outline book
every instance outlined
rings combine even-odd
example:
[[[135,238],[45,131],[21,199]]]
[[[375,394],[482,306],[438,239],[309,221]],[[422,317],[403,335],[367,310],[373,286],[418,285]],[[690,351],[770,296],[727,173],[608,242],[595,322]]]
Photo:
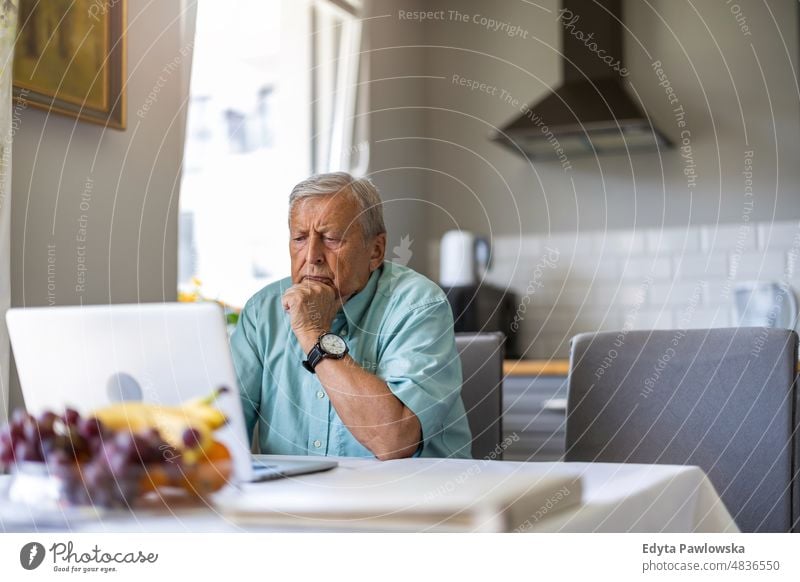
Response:
[[[572,471],[554,471],[552,466],[479,460],[446,460],[431,464],[430,459],[420,460],[405,460],[340,467],[331,472],[257,484],[245,484],[242,489],[216,497],[215,506],[229,519],[246,527],[259,526],[287,529],[353,531],[512,532],[524,531],[540,520],[580,503],[582,495],[581,478]]]

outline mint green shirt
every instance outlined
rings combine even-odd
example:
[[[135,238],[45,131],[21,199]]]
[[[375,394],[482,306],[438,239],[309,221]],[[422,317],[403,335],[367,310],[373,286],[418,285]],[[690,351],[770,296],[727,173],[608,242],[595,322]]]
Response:
[[[456,350],[451,309],[442,290],[430,280],[410,269],[387,261],[371,275],[365,287],[347,301],[335,316],[331,331],[342,336],[349,346],[349,355],[366,370],[382,378],[396,397],[416,415],[421,425],[423,441],[418,456],[470,458],[471,436],[460,392],[462,379],[460,358]],[[316,375],[308,372],[301,363],[306,357],[292,331],[288,314],[282,308],[281,297],[291,285],[291,279],[287,278],[264,287],[246,303],[231,339],[234,361],[242,394],[242,402],[249,435],[258,422],[261,453],[296,455],[375,456],[356,439],[341,420]]]

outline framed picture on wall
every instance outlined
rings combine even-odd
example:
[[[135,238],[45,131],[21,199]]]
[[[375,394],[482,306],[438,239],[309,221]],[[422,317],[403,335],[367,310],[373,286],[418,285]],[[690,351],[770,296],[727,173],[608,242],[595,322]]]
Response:
[[[18,32],[14,55],[14,96],[17,101],[56,113],[123,130],[126,124],[126,108],[124,84],[126,65],[125,25],[126,21],[126,0],[16,0],[19,9]]]

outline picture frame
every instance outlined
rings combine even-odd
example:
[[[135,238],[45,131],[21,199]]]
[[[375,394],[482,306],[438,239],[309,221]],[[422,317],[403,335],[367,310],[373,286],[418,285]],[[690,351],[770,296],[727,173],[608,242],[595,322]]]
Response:
[[[125,89],[127,0],[16,0],[19,12],[18,33],[15,45],[13,83],[14,98],[17,103],[120,130],[126,127],[126,93]]]

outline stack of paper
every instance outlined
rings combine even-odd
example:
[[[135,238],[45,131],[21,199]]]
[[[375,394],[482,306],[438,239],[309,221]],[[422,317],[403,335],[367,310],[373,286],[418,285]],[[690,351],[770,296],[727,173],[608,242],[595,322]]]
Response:
[[[244,490],[218,498],[217,505],[228,518],[248,526],[258,524],[267,527],[369,531],[465,531],[496,532],[525,531],[533,524],[581,501],[581,483],[578,475],[555,475],[544,469],[538,472],[528,469],[515,472],[493,470],[495,463],[484,461],[461,461],[453,471],[453,461],[448,461],[448,471],[432,466],[405,465],[394,462],[355,468],[339,468],[329,473],[244,486]]]

